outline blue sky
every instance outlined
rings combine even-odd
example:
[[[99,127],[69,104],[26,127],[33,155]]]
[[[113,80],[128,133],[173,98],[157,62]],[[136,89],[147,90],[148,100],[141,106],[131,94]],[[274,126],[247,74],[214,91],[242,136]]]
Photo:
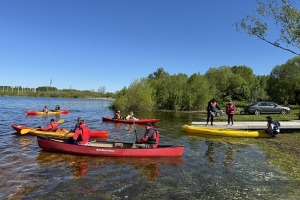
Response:
[[[62,89],[95,90],[104,86],[108,92],[114,92],[128,86],[135,80],[149,75],[161,67],[170,74],[184,73],[190,76],[194,73],[204,74],[211,67],[245,65],[253,69],[255,75],[268,75],[275,66],[282,64],[296,55],[294,55],[274,47],[258,39],[236,31],[234,23],[242,19],[246,14],[253,13],[255,6],[255,0],[212,0],[208,1],[194,0],[0,0],[0,66],[1,74],[0,85],[21,86],[28,87],[49,86],[52,78],[52,86]]]

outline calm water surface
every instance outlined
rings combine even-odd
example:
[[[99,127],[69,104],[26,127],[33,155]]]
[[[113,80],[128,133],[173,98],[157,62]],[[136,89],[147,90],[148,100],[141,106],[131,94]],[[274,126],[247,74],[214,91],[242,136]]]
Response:
[[[1,115],[0,126],[0,176],[0,199],[300,199],[296,192],[300,187],[299,181],[286,172],[280,170],[277,166],[271,165],[268,159],[268,154],[257,145],[251,145],[244,142],[242,138],[231,142],[229,138],[207,138],[185,134],[179,130],[183,124],[203,120],[200,116],[192,113],[156,112],[134,112],[137,118],[160,118],[161,122],[156,126],[161,132],[161,144],[182,144],[186,146],[182,158],[161,158],[157,159],[141,158],[108,158],[79,156],[44,152],[38,147],[35,136],[25,135],[17,135],[10,125],[14,123],[22,125],[35,126],[44,126],[53,118],[66,120],[60,127],[72,128],[79,116],[85,119],[87,125],[93,129],[104,129],[110,131],[108,140],[126,141],[131,142],[135,141],[135,135],[126,124],[116,124],[108,122],[102,122],[101,117],[106,115],[113,116],[113,112],[106,107],[112,102],[104,100],[10,97],[0,97],[0,111]],[[41,110],[45,104],[52,110],[58,103],[62,109],[69,109],[71,113],[67,115],[53,116],[26,116],[24,110]],[[140,137],[143,132],[144,126],[137,126],[137,132]],[[128,113],[122,113],[124,117]]]

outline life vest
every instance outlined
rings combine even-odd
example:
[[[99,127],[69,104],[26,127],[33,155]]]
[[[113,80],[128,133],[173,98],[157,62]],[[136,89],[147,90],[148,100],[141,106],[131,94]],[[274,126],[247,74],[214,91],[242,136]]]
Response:
[[[277,121],[272,119],[272,121],[268,123],[268,125],[269,129],[272,125],[273,123],[273,130],[279,133],[280,131],[280,123]]]
[[[234,112],[236,109],[235,105],[233,104],[228,103],[226,106],[226,113],[229,114],[234,114]]]
[[[121,117],[119,113],[115,113],[115,114],[114,118],[117,119],[121,119]]]
[[[52,126],[51,131],[56,131],[58,129],[58,125],[57,122],[52,122],[51,125]]]
[[[87,144],[90,137],[90,131],[88,127],[83,123],[81,124],[80,124],[78,128],[77,127],[73,136],[73,140],[78,142],[78,144],[85,145]]]

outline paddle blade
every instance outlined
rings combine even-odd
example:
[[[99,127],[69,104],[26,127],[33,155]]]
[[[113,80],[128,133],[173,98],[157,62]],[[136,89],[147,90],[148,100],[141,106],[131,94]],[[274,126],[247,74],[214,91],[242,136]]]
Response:
[[[22,129],[20,133],[23,134],[29,133],[31,131],[36,130],[34,129]]]
[[[61,120],[57,121],[58,124],[64,123],[64,119],[59,119]]]

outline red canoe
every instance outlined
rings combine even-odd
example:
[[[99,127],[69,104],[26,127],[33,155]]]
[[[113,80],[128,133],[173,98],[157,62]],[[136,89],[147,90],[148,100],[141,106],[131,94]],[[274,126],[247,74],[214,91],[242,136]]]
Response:
[[[52,111],[44,112],[36,110],[25,110],[25,113],[28,115],[54,115],[65,114],[69,114],[69,110]]]
[[[127,123],[131,124],[135,123],[140,124],[146,124],[147,122],[156,123],[160,121],[160,119],[140,119],[136,120],[130,119],[129,120],[123,119],[118,119],[112,118],[108,116],[103,116],[102,119],[104,121],[108,121],[120,123]]]
[[[52,139],[48,137],[38,136],[37,141],[40,148],[46,151],[53,152],[73,154],[82,155],[94,156],[111,157],[177,157],[182,156],[184,149],[183,145],[176,146],[172,145],[160,145],[156,148],[132,148],[133,143],[114,142],[106,141],[90,141],[87,146],[83,145],[68,144],[67,140],[57,139]]]
[[[22,129],[32,129],[32,131],[31,131],[26,134],[37,135],[45,135],[55,137],[61,137],[65,138],[72,137],[74,133],[70,132],[71,133],[66,134],[66,132],[61,129],[59,129],[55,132],[46,131],[42,131],[37,129],[35,129],[32,127],[25,126],[13,124],[10,126],[18,133],[20,133]],[[91,138],[99,138],[108,137],[108,134],[109,132],[105,130],[90,130]]]

